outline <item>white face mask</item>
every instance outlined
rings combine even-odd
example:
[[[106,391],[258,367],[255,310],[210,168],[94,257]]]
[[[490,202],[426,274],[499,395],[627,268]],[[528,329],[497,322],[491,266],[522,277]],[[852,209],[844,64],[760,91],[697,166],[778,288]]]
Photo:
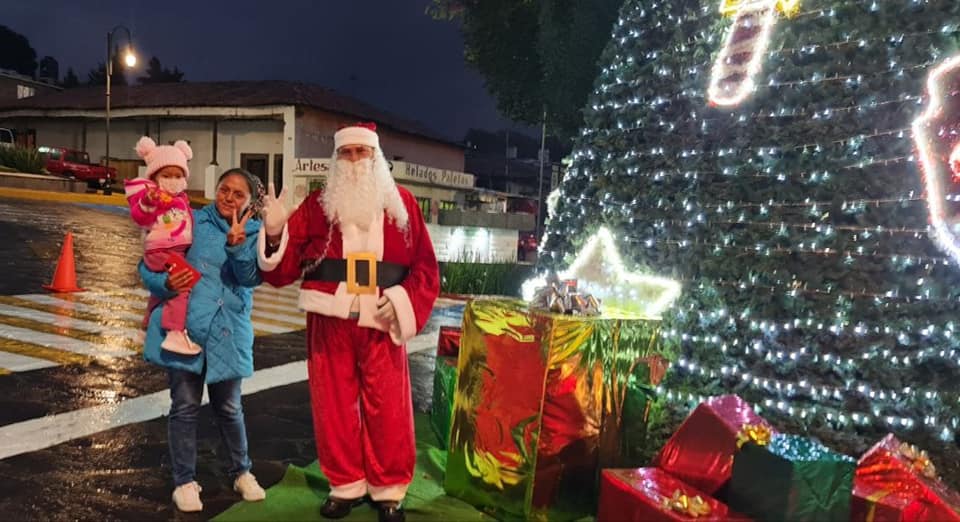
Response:
[[[187,182],[186,178],[159,178],[157,183],[160,188],[174,195],[178,195],[185,190],[187,186]]]

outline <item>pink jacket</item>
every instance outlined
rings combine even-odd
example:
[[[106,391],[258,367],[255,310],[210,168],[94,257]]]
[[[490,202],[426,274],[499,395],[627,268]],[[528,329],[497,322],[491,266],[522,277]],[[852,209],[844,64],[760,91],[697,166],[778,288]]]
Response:
[[[160,189],[156,183],[147,179],[139,178],[125,181],[124,187],[132,219],[145,230],[144,249],[148,251],[192,244],[193,217],[186,192],[174,196]],[[145,200],[147,192],[151,188],[161,193],[161,201],[152,206],[148,205]]]

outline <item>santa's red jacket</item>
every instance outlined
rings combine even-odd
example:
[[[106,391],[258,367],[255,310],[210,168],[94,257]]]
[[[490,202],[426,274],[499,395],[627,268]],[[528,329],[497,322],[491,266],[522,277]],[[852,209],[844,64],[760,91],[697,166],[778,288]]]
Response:
[[[291,215],[284,230],[278,251],[266,257],[266,233],[262,228],[259,238],[260,265],[264,281],[276,286],[288,285],[301,278],[303,264],[318,259],[345,259],[347,254],[372,252],[379,261],[390,262],[408,267],[406,278],[397,285],[377,289],[377,293],[360,295],[358,325],[389,332],[394,343],[403,345],[422,329],[429,317],[439,292],[439,271],[434,249],[421,213],[420,207],[414,196],[405,188],[397,186],[408,215],[408,226],[403,231],[383,211],[367,232],[353,225],[331,225],[324,211],[321,191],[312,192]],[[355,295],[348,293],[345,282],[303,280],[298,306],[305,311],[333,317],[348,318]],[[394,305],[399,321],[399,330],[375,319],[376,301],[380,295],[386,295]]]

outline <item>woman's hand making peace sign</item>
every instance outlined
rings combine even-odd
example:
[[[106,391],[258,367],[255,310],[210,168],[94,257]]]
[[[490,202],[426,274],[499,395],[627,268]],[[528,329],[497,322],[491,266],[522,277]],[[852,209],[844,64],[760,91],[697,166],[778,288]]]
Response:
[[[227,246],[234,246],[242,243],[246,240],[245,226],[252,214],[247,208],[244,212],[238,222],[237,210],[234,208],[232,213],[231,226],[227,234]]]

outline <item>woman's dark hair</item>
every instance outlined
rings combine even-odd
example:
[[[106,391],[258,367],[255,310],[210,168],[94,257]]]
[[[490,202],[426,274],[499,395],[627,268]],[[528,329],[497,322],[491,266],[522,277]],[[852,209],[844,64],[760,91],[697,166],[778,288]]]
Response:
[[[216,186],[218,188],[225,178],[232,175],[236,175],[242,177],[246,182],[248,186],[250,194],[250,208],[254,215],[258,215],[262,209],[263,205],[263,199],[265,195],[265,190],[262,183],[259,178],[243,168],[230,168],[219,176]]]
[[[233,175],[238,175],[244,178],[248,185],[250,194],[254,197],[258,192],[258,188],[261,184],[260,180],[250,172],[242,168],[231,168],[220,175],[217,182],[218,187],[226,177]]]

